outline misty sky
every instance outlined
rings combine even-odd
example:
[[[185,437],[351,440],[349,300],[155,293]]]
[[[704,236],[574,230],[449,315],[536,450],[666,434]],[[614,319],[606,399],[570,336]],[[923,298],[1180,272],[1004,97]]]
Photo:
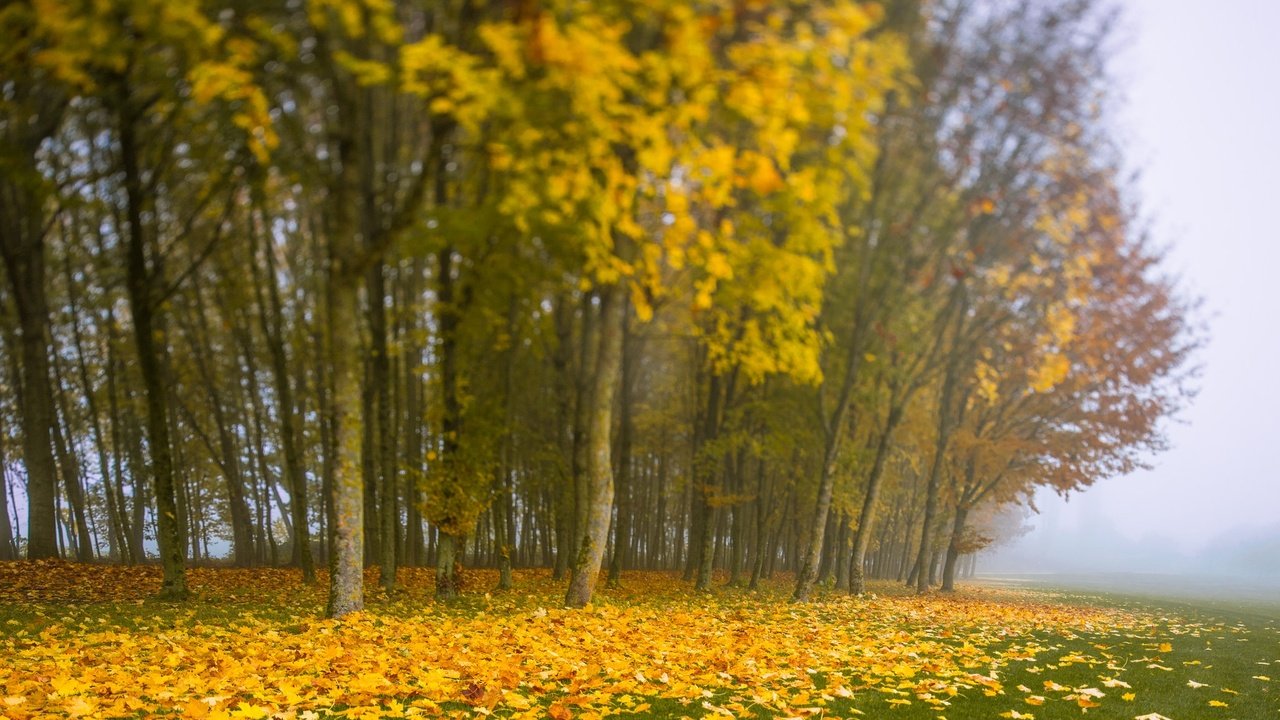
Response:
[[[1211,340],[1199,358],[1203,367],[1200,395],[1168,434],[1175,448],[1155,459],[1155,469],[1104,482],[1064,502],[1051,494],[1037,496],[1042,515],[1030,521],[1037,529],[1001,557],[1020,555],[1024,564],[1031,548],[1065,559],[1082,546],[1110,554],[1104,570],[1144,570],[1151,553],[1165,547],[1191,555],[1224,536],[1280,534],[1280,181],[1280,41],[1280,3],[1273,0],[1118,0],[1125,13],[1114,77],[1126,98],[1116,120],[1128,159],[1142,174],[1138,188],[1159,242],[1170,247],[1169,267],[1205,300]],[[1280,570],[1280,556],[1262,560]]]

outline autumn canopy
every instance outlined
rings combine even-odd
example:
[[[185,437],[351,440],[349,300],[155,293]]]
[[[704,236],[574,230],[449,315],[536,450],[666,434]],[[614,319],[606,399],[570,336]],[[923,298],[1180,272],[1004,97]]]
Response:
[[[1161,424],[1185,399],[1195,334],[1188,302],[1144,237],[1108,135],[1107,14],[1088,2],[515,0],[505,2],[37,0],[0,8],[0,239],[6,283],[0,289],[0,467],[0,559],[61,557],[135,564],[159,557],[165,598],[187,598],[190,565],[297,566],[308,583],[327,562],[328,614],[339,617],[364,607],[363,568],[377,567],[382,589],[394,596],[403,567],[433,566],[436,597],[457,596],[463,565],[496,567],[501,588],[512,586],[512,567],[548,567],[573,608],[590,604],[603,568],[613,582],[635,568],[679,570],[698,590],[794,572],[793,599],[806,601],[822,581],[860,594],[869,575],[951,590],[980,548],[1017,530],[1017,506],[1043,485],[1065,493],[1135,469],[1162,446]]]

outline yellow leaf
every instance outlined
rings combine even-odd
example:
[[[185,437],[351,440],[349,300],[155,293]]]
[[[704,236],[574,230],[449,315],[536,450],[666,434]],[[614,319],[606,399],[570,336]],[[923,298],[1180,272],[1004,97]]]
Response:
[[[763,156],[757,156],[746,181],[753,191],[760,195],[768,195],[784,186],[784,182],[776,169],[772,160]]]
[[[267,717],[270,714],[267,709],[245,702],[240,702],[230,714],[231,718],[245,718],[249,720],[260,720]]]

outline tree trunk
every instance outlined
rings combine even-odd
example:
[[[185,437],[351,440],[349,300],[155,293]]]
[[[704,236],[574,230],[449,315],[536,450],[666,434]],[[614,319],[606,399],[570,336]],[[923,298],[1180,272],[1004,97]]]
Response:
[[[588,473],[588,467],[592,460],[588,457],[592,451],[590,438],[592,415],[593,370],[597,362],[597,342],[599,337],[591,293],[584,293],[581,299],[581,328],[576,378],[574,385],[575,409],[573,423],[571,467],[574,511],[572,515],[569,535],[571,566],[577,563],[581,544],[591,512],[591,480]]]
[[[865,558],[875,518],[879,495],[882,484],[884,466],[891,446],[893,434],[902,417],[906,403],[893,403],[890,408],[886,423],[878,441],[875,455],[869,477],[863,504],[859,516],[850,565],[849,593],[857,595],[865,593]]]
[[[403,372],[405,459],[406,472],[404,495],[406,503],[407,524],[405,561],[411,566],[420,567],[425,559],[424,554],[420,480],[424,471],[423,402],[423,384],[419,367],[423,362],[423,353],[417,337],[419,282],[423,274],[422,259],[415,256],[405,286],[406,297],[405,304],[411,319],[405,335],[405,360],[402,365]]]
[[[109,308],[105,313],[104,322],[107,329],[106,388],[111,429],[110,442],[112,463],[111,482],[107,490],[115,494],[120,533],[122,540],[122,560],[130,565],[142,562],[142,553],[140,545],[136,543],[136,534],[129,516],[124,491],[124,459],[127,454],[125,436],[125,425],[121,415],[116,384],[117,368],[115,323],[113,314]]]
[[[338,130],[337,141],[341,169],[334,181],[328,210],[331,214],[328,279],[328,314],[326,320],[327,354],[331,395],[328,415],[332,434],[333,456],[330,496],[330,587],[327,614],[332,618],[363,610],[364,517],[363,434],[361,364],[358,358],[359,338],[359,286],[361,271],[356,265],[359,253],[350,189],[356,186],[357,159],[355,144],[346,128]]]
[[[336,618],[363,609],[364,507],[364,487],[361,463],[362,442],[360,362],[357,357],[358,339],[358,295],[356,279],[339,267],[331,271],[329,309],[327,321],[328,351],[333,394],[330,402],[329,419],[333,434],[334,456],[331,494],[332,520],[330,531],[330,566],[331,578],[327,615]]]
[[[62,389],[62,381],[56,357],[52,366],[58,381],[57,406],[56,411],[62,415],[62,424],[55,423],[52,429],[55,449],[59,464],[68,503],[71,509],[75,540],[76,559],[81,562],[88,562],[94,559],[95,550],[91,543],[86,512],[83,478],[79,458],[74,448],[70,444],[68,435],[63,432],[63,428],[71,429],[71,423]]]
[[[634,510],[631,499],[632,451],[634,427],[634,419],[632,415],[632,392],[635,378],[634,345],[627,317],[624,313],[622,332],[621,386],[619,435],[618,442],[616,521],[613,550],[608,575],[608,583],[616,585],[620,580],[624,564],[624,558],[629,548],[632,520]]]
[[[302,457],[299,422],[301,418],[294,396],[284,338],[284,320],[279,288],[276,281],[277,273],[273,243],[268,241],[262,249],[265,256],[267,273],[257,285],[259,317],[266,341],[277,400],[281,442],[284,458],[284,473],[290,497],[289,505],[292,522],[291,564],[301,568],[304,583],[310,585],[315,583],[314,560],[312,554],[305,469]],[[261,237],[251,221],[251,235],[254,240]],[[261,295],[261,285],[267,288],[267,302]]]
[[[954,385],[953,377],[950,373],[944,383],[937,412],[939,413],[937,432],[934,447],[934,452],[927,483],[924,516],[921,526],[921,540],[917,555],[915,585],[918,593],[924,593],[928,588],[931,580],[929,566],[933,556],[932,538],[938,506],[943,465],[952,427],[950,406]]]
[[[17,548],[9,512],[7,489],[7,457],[5,443],[7,436],[3,414],[0,414],[0,560],[13,560],[17,558]]]
[[[378,493],[379,505],[379,541],[377,549],[380,571],[379,582],[385,592],[391,593],[395,587],[397,571],[396,544],[398,517],[395,447],[396,442],[392,420],[391,395],[391,376],[388,352],[384,263],[376,262],[367,273],[368,312],[370,332],[370,380],[376,412],[377,439],[373,449],[378,467],[377,475],[381,480]]]
[[[573,322],[568,295],[563,294],[556,298],[553,312],[557,343],[552,359],[555,382],[557,437],[561,458],[572,458],[574,453],[573,429],[575,388],[571,358],[573,331]],[[576,489],[571,463],[568,468],[561,465],[561,474],[553,500],[555,528],[555,557],[552,578],[560,581],[568,571],[572,560],[573,529]]]
[[[838,453],[838,440],[833,436],[829,436],[826,442],[826,449],[812,519],[812,532],[803,554],[795,588],[792,598],[796,603],[809,601],[812,588],[817,578],[821,553],[825,538],[825,532],[834,489],[834,478]]]
[[[613,503],[614,488],[610,436],[615,393],[619,384],[626,288],[621,282],[606,289],[602,298],[598,331],[599,347],[591,378],[590,407],[587,435],[588,449],[585,468],[588,487],[588,513],[565,602],[570,607],[582,607],[590,603],[599,574],[607,541]]]
[[[968,507],[962,504],[956,508],[950,540],[947,550],[943,572],[942,585],[941,589],[945,592],[952,592],[955,588],[956,565],[959,558],[969,511]]]
[[[710,589],[714,559],[715,535],[717,515],[716,498],[718,490],[716,467],[718,463],[705,455],[705,447],[716,439],[719,431],[722,399],[722,378],[713,372],[708,385],[708,400],[700,432],[696,434],[693,477],[701,479],[701,486],[695,494],[700,500],[698,519],[698,542],[695,547],[697,571],[695,589],[703,591]]]
[[[133,111],[122,108],[120,114],[120,155],[123,168],[129,231],[126,240],[126,285],[147,411],[147,435],[156,503],[157,538],[163,571],[161,596],[168,599],[183,599],[187,597],[182,531],[178,520],[167,402],[168,382],[164,374],[165,332],[163,318],[157,311],[155,292],[162,278],[160,266],[149,266],[142,222],[143,204],[142,182]]]
[[[52,388],[49,377],[48,329],[43,228],[37,193],[13,184],[5,177],[2,196],[20,198],[18,203],[0,202],[0,244],[13,291],[14,304],[18,314],[20,373],[19,380],[22,392],[20,420],[22,428],[23,459],[27,472],[27,557],[31,560],[58,556],[55,517],[56,468],[54,463],[52,432],[54,417]]]

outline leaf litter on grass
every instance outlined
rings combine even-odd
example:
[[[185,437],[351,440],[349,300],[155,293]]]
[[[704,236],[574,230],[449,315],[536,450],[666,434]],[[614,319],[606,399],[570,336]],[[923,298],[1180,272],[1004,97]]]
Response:
[[[729,590],[697,595],[669,573],[634,573],[585,611],[556,607],[562,589],[542,571],[520,571],[514,592],[489,594],[495,578],[484,572],[467,572],[470,593],[450,606],[431,601],[431,573],[421,568],[401,571],[402,590],[389,599],[372,593],[366,611],[338,620],[321,619],[324,586],[306,587],[292,570],[195,569],[189,575],[198,599],[183,606],[149,601],[159,584],[159,570],[55,563],[0,563],[0,717],[16,720],[51,717],[152,717],[317,719],[427,717],[597,718],[602,717],[851,717],[893,710],[903,717],[1072,717],[1095,709],[1101,717],[1150,717],[1176,674],[1198,717],[1223,717],[1243,694],[1270,693],[1270,680],[1252,668],[1254,687],[1218,688],[1201,681],[1212,668],[1174,650],[1246,637],[1242,628],[1191,622],[1133,609],[1061,602],[1051,593],[978,587],[946,596],[881,593],[858,598],[832,593],[806,605],[783,602],[781,585],[759,594]]]

